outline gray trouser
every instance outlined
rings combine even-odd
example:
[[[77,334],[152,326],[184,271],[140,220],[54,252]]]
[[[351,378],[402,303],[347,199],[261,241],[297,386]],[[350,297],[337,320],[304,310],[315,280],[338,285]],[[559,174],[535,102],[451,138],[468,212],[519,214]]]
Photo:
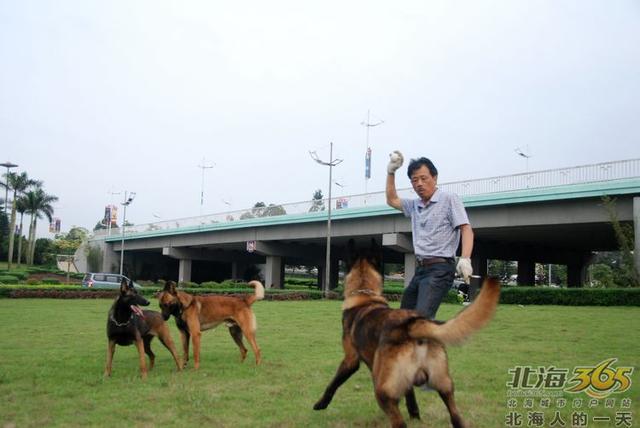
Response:
[[[455,267],[453,262],[444,262],[416,268],[415,274],[407,288],[404,290],[401,303],[401,308],[406,309],[414,309],[424,316],[430,319],[434,319],[440,305],[452,285],[455,273]]]

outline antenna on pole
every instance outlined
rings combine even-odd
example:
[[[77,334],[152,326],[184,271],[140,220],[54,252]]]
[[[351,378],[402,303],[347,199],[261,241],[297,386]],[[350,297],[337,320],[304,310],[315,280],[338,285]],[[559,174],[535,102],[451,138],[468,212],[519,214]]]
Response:
[[[378,126],[384,123],[384,121],[380,120],[375,123],[370,123],[370,109],[367,112],[367,118],[366,122],[361,122],[361,125],[366,127],[366,141],[365,164],[365,195],[364,200],[366,205],[367,193],[368,193],[367,188],[368,181],[371,176],[371,149],[369,143],[369,132],[370,128]]]
[[[516,147],[514,150],[518,155],[526,159],[526,171],[524,172],[528,173],[529,171],[529,160],[532,156],[528,145],[526,145],[524,149],[524,150],[520,147]]]
[[[198,165],[198,166],[202,171],[201,188],[200,209],[200,216],[202,216],[203,205],[204,197],[204,175],[205,169],[210,169],[214,167],[215,163],[208,165],[205,162],[205,157],[203,156],[202,160],[202,164]]]

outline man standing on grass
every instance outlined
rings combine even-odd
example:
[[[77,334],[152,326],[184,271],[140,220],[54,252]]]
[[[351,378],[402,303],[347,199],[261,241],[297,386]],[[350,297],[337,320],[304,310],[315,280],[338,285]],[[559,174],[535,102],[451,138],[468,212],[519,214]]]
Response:
[[[457,266],[457,271],[467,283],[473,271],[470,260],[473,247],[474,235],[461,199],[458,195],[437,189],[438,170],[430,160],[423,157],[411,160],[408,167],[408,174],[413,188],[419,199],[400,199],[397,194],[395,183],[395,172],[403,165],[403,155],[398,151],[394,151],[390,156],[390,160],[387,168],[386,195],[387,204],[403,212],[405,216],[411,218],[414,251],[416,258],[416,267],[415,274],[409,285],[404,291],[400,308],[417,310],[420,314],[430,319],[434,319],[439,306],[452,285],[455,272],[455,254],[462,237],[462,251]]]

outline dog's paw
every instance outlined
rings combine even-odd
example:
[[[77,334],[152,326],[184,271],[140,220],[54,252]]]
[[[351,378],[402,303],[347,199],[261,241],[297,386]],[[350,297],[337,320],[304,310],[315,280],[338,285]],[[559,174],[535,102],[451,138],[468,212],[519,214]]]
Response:
[[[326,403],[321,400],[322,401],[318,401],[313,407],[314,410],[322,410],[327,408],[329,403],[327,401]]]

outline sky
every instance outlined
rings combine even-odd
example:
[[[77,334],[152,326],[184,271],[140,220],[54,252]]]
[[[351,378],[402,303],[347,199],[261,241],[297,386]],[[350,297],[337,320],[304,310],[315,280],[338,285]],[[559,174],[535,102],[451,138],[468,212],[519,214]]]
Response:
[[[315,189],[328,193],[328,170],[311,160],[309,150],[328,161],[330,141],[342,163],[334,169],[334,179],[343,185],[332,192],[345,195],[384,190],[388,154],[397,148],[408,158],[427,156],[438,166],[440,183],[525,172],[525,160],[514,152],[519,147],[530,155],[528,170],[534,171],[640,157],[640,4],[637,0],[425,1],[183,1],[0,0],[0,161],[16,163],[33,178],[44,181],[44,190],[60,199],[54,206],[64,232],[77,225],[91,230],[102,217],[106,204],[122,202],[124,190],[137,192],[127,212],[127,221],[137,224],[247,208],[259,201],[280,204],[311,199]],[[372,178],[364,183],[367,111],[372,123],[385,122],[370,129],[369,144],[372,150]],[[200,199],[203,161],[213,167],[204,171],[204,204]],[[411,185],[404,173],[396,178],[399,189]],[[43,225],[38,235],[49,236]]]

